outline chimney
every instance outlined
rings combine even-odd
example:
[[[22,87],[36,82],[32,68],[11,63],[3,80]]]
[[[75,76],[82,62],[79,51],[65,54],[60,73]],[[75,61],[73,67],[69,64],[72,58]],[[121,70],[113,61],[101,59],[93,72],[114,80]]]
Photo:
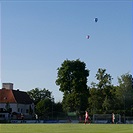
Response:
[[[13,83],[2,83],[2,88],[13,90]]]

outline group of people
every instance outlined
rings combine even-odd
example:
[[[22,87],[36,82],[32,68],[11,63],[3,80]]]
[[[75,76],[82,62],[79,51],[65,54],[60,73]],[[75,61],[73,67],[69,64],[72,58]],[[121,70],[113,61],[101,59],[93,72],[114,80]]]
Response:
[[[88,111],[85,111],[85,124],[88,123],[90,124],[91,121]],[[112,113],[112,122],[114,125],[115,121],[115,115],[116,114]]]
[[[90,124],[91,123],[91,119],[89,115],[88,111],[85,111],[85,119],[84,123],[86,124],[89,123]],[[115,121],[115,115],[116,114],[112,113],[112,122],[114,125]],[[38,116],[39,115],[35,114],[36,122],[40,121],[38,120]],[[81,122],[81,117],[79,118],[80,120]],[[71,122],[70,118],[69,119]]]

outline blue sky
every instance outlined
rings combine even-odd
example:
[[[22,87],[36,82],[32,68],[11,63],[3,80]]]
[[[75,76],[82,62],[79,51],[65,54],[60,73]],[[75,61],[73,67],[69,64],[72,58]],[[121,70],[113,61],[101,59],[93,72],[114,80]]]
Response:
[[[74,60],[79,59],[86,63],[86,68],[90,70],[90,75],[88,78],[88,86],[92,81],[96,82],[95,78],[98,68],[106,69],[108,73],[112,76],[114,85],[117,85],[117,77],[128,72],[132,75],[132,2],[124,0],[118,1],[81,1],[77,0],[73,1],[39,1],[31,0],[25,2],[20,0],[19,2],[7,0],[1,2],[0,10],[1,24],[1,34],[0,38],[1,42],[1,83],[6,82],[14,83],[14,87],[15,89],[19,88],[21,90],[28,91],[37,87],[42,89],[45,88],[51,91],[56,101],[62,101],[62,94],[59,90],[59,86],[56,86],[55,81],[57,77],[57,68],[60,67],[65,59]],[[94,22],[94,17],[98,17],[98,23]],[[90,39],[86,39],[86,35],[90,35]]]

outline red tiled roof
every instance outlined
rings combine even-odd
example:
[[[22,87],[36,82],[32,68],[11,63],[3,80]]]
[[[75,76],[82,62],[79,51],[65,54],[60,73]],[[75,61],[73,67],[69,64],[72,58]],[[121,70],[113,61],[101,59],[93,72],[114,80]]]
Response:
[[[12,90],[4,89],[5,88],[1,89],[0,90],[0,103],[9,103],[7,102],[12,103],[16,103],[15,97],[14,96],[12,92]]]
[[[24,92],[17,90],[2,89],[0,89],[0,103],[8,103],[6,102],[11,103],[17,103],[26,104],[30,104],[34,102],[30,99],[30,98],[28,94],[25,92]]]

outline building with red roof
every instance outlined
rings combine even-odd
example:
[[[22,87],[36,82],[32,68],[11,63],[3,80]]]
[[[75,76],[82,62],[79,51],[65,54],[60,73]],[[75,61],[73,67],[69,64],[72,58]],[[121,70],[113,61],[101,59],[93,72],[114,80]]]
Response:
[[[26,118],[32,117],[31,116],[34,112],[34,105],[33,101],[26,92],[22,91],[16,90],[13,89],[13,84],[11,83],[3,83],[2,86],[4,88],[0,89],[0,119],[5,119],[3,118],[7,119],[7,113],[9,118],[9,116],[14,118],[15,119],[21,119],[21,115],[22,116]]]

